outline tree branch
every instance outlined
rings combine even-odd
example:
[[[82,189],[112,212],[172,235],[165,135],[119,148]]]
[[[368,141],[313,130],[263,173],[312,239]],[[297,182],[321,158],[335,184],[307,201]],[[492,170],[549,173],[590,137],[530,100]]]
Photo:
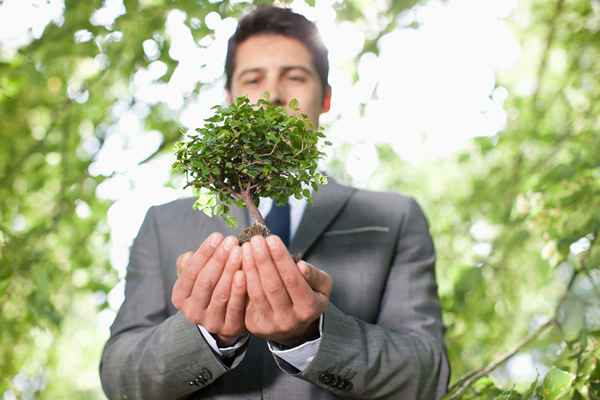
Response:
[[[457,399],[474,383],[480,378],[490,373],[520,351],[529,344],[536,340],[540,335],[553,325],[561,326],[558,320],[558,314],[561,308],[567,299],[571,290],[579,275],[587,270],[587,266],[583,265],[579,270],[574,270],[568,282],[564,292],[558,301],[552,317],[524,339],[517,344],[513,349],[498,358],[498,359],[487,366],[469,373],[457,380],[449,389],[448,393],[452,393],[448,400],[453,400]],[[588,252],[590,255],[598,237],[598,231],[594,231]]]
[[[464,392],[464,391],[480,378],[488,374],[516,354],[523,348],[535,340],[550,327],[556,323],[555,318],[551,318],[520,342],[511,350],[487,366],[478,370],[472,372],[459,379],[449,390],[449,393],[456,390],[449,399],[451,400],[458,399]]]

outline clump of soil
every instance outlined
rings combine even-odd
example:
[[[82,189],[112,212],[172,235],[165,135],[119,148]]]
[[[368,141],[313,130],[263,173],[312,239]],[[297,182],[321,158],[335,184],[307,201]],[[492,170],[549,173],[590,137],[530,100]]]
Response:
[[[238,236],[238,240],[240,245],[246,242],[250,241],[251,238],[256,235],[261,235],[265,238],[271,234],[271,233],[267,226],[256,221],[255,223],[243,229]],[[291,256],[296,264],[302,259],[296,254]]]
[[[250,240],[253,236],[257,235],[261,235],[266,238],[271,233],[267,226],[256,221],[255,223],[247,227],[242,230],[238,237],[239,243],[240,245]]]

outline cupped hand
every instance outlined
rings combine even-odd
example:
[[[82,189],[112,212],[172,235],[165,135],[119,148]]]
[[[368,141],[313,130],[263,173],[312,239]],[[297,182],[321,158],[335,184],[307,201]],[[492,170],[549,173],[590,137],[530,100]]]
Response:
[[[248,298],[245,315],[245,325],[247,330],[254,335],[276,343],[288,346],[295,346],[318,336],[318,319],[328,306],[332,284],[329,275],[301,261],[296,265],[280,238],[272,234],[266,239],[260,236],[255,236],[242,246],[242,266],[246,279]],[[318,290],[314,291],[309,282]]]
[[[206,330],[217,337],[221,345],[229,345],[245,332],[244,322],[246,305],[246,280],[241,269],[242,253],[236,237],[230,236],[224,239],[220,233],[212,233],[194,253],[188,252],[179,256],[177,260],[178,277],[172,291],[172,301],[174,305],[192,323],[203,326]]]

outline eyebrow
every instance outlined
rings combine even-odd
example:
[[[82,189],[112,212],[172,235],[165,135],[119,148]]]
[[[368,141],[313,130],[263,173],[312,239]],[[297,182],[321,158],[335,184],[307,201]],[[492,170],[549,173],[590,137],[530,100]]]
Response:
[[[280,68],[280,70],[284,73],[291,71],[289,70],[294,70],[298,69],[311,76],[313,75],[313,72],[308,68],[302,65],[288,65]],[[239,79],[244,75],[248,74],[249,73],[260,73],[265,71],[265,68],[260,67],[256,67],[254,68],[250,68],[243,70],[237,75],[237,79]]]

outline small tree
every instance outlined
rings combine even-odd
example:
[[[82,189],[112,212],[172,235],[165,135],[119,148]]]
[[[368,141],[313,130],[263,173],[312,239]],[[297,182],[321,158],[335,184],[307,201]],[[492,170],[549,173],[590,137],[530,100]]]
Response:
[[[277,106],[263,98],[252,105],[247,97],[238,97],[229,107],[215,106],[216,113],[205,121],[205,125],[176,145],[177,160],[174,164],[175,170],[185,173],[187,182],[186,187],[193,186],[198,197],[193,207],[199,209],[209,216],[222,216],[230,227],[236,226],[236,220],[228,213],[231,205],[248,208],[253,224],[242,232],[239,239],[245,241],[255,234],[269,234],[263,217],[257,208],[259,197],[270,197],[279,205],[285,204],[289,196],[304,197],[313,202],[309,186],[316,191],[319,185],[326,183],[326,178],[317,171],[318,160],[324,155],[317,147],[319,139],[325,136],[320,129],[315,129],[305,114],[290,116],[283,107]],[[298,114],[298,101],[292,98],[288,108]]]

